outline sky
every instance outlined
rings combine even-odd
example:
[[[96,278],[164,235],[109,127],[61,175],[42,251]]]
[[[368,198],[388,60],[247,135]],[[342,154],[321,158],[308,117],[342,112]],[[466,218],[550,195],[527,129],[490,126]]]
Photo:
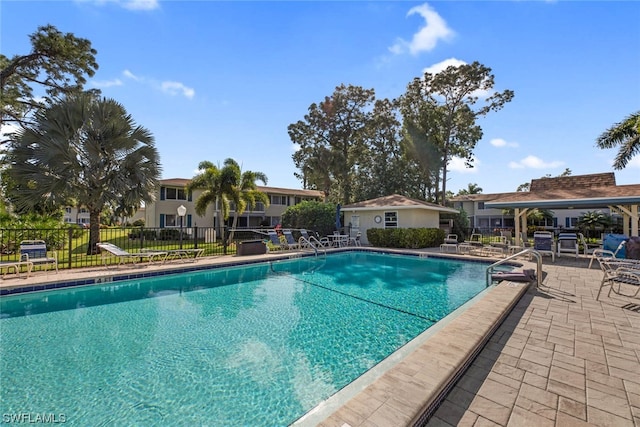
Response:
[[[103,95],[122,103],[137,124],[151,130],[160,154],[163,178],[192,178],[203,159],[221,165],[226,158],[233,158],[246,170],[264,172],[272,187],[301,188],[291,156],[296,148],[286,132],[289,125],[303,119],[311,104],[320,102],[342,84],[374,89],[377,99],[400,97],[414,78],[453,65],[477,61],[493,70],[496,91],[513,90],[516,96],[505,107],[478,120],[484,135],[475,148],[475,168],[468,169],[456,158],[449,166],[447,189],[455,192],[475,182],[485,193],[514,192],[519,185],[547,175],[557,176],[569,168],[574,175],[614,171],[619,185],[640,183],[640,155],[623,170],[615,172],[611,165],[617,151],[597,149],[594,142],[601,133],[640,108],[640,1],[427,1],[186,1],[134,0],[0,1],[0,52],[9,57],[30,52],[29,35],[46,23],[90,41],[97,52],[98,70],[85,87],[101,89]]]

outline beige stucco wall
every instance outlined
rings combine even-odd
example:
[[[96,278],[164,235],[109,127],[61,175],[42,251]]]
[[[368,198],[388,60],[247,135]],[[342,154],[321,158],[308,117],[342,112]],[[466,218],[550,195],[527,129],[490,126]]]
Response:
[[[353,216],[359,216],[359,221],[360,225],[359,229],[352,228],[351,233],[354,236],[359,230],[361,233],[361,240],[362,244],[369,244],[366,234],[367,230],[371,228],[384,228],[384,216],[385,212],[397,212],[398,228],[416,228],[420,227],[429,228],[439,228],[439,212],[420,208],[387,208],[376,210],[343,210],[344,219],[345,225],[353,224]],[[375,220],[376,215],[381,217],[381,222],[376,224]]]

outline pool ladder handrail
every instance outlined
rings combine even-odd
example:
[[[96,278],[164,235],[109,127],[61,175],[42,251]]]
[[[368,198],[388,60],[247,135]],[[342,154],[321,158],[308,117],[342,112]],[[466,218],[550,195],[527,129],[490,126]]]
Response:
[[[315,253],[315,256],[318,256],[318,246],[322,248],[325,255],[326,255],[326,249],[324,249],[324,245],[314,236],[309,236],[309,238],[308,239],[303,236],[301,236],[299,240],[299,246],[301,249],[307,247],[312,247]]]
[[[517,257],[527,254],[531,254],[536,258],[537,262],[537,287],[539,288],[542,284],[542,255],[536,250],[532,248],[527,248],[517,253],[507,257],[492,264],[486,269],[486,279],[487,287],[491,285],[492,282],[491,275],[493,268]]]

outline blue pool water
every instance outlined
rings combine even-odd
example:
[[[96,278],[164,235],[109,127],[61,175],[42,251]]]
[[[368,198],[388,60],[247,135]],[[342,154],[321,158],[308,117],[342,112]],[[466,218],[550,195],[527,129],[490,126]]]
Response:
[[[363,252],[347,253],[167,276],[95,286],[3,297],[0,301],[0,413],[61,414],[70,425],[246,425],[259,426],[288,425],[484,289],[486,264]]]

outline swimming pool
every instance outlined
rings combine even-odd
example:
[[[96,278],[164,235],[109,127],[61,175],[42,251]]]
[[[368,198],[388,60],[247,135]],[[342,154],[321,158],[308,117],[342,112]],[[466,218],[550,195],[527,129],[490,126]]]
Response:
[[[3,297],[0,301],[0,380],[2,413],[61,414],[69,424],[86,425],[138,424],[143,425],[213,424],[218,425],[288,425],[484,289],[486,264],[365,252],[349,252],[332,255],[228,268],[87,287]]]

